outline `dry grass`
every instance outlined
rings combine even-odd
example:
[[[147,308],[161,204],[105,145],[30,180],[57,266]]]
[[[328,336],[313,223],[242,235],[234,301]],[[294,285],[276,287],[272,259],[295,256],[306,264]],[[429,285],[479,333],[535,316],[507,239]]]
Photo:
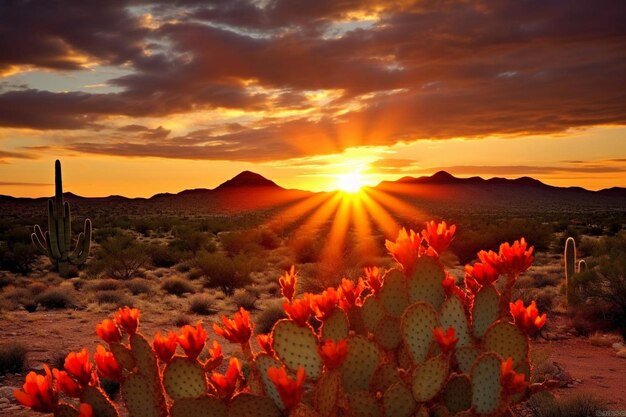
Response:
[[[35,298],[36,302],[49,309],[63,309],[67,308],[74,307],[74,298],[69,291],[65,290],[61,288],[50,288]]]
[[[26,368],[27,348],[20,343],[14,342],[4,344],[0,345],[0,375],[3,375],[7,373],[20,373]]]
[[[186,293],[194,293],[195,289],[193,285],[185,278],[180,276],[174,276],[165,279],[161,286],[163,290],[170,294],[180,296]]]
[[[207,294],[197,294],[190,298],[189,303],[189,311],[192,313],[202,315],[210,315],[215,313],[214,309],[214,305],[215,301],[212,297]]]
[[[250,291],[243,289],[236,289],[232,298],[234,302],[238,307],[242,307],[248,311],[252,310],[256,308],[256,303],[258,299],[258,295]]]

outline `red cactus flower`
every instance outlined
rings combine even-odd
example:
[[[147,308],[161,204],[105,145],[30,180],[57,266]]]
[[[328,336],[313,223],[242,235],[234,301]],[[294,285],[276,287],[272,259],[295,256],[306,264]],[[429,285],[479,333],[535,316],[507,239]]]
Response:
[[[77,417],[92,417],[94,416],[93,409],[91,405],[86,403],[81,403],[79,406],[79,413]]]
[[[74,398],[80,398],[82,391],[81,387],[64,371],[60,371],[57,369],[52,369],[52,372],[55,379],[55,387],[57,392],[62,392],[68,396]]]
[[[458,340],[455,336],[455,330],[453,327],[449,327],[444,333],[443,329],[441,327],[437,327],[433,329],[433,334],[435,339],[439,345],[441,349],[444,354],[449,352],[453,350]]]
[[[365,282],[367,286],[371,291],[371,292],[375,294],[379,293],[382,287],[383,281],[380,269],[377,267],[370,267],[372,268],[365,267],[364,270],[366,278]]]
[[[456,229],[456,225],[452,225],[448,228],[446,222],[436,223],[435,221],[426,222],[426,229],[422,231],[422,235],[426,240],[431,248],[439,255],[443,253],[448,247],[454,237]]]
[[[500,381],[504,392],[507,395],[513,395],[522,392],[528,385],[525,379],[525,375],[522,373],[517,373],[513,368],[513,362],[511,356],[508,359],[502,362],[501,367],[501,377]]]
[[[325,365],[328,370],[334,369],[340,366],[346,358],[348,351],[347,341],[345,339],[340,341],[336,343],[332,340],[328,339],[320,348],[319,351]]]
[[[221,365],[224,357],[223,356],[222,349],[219,343],[215,340],[214,340],[211,347],[208,349],[209,353],[209,358],[205,365],[205,370],[209,371],[214,369]]]
[[[289,271],[287,271],[279,278],[279,282],[281,289],[281,291],[284,297],[291,302],[293,299],[295,293],[295,289],[297,281],[297,278],[294,265],[292,265]]]
[[[455,295],[459,297],[464,304],[467,302],[468,295],[465,291],[457,286],[456,282],[456,278],[448,273],[446,273],[445,277],[442,282],[442,285],[447,296],[451,296]]]
[[[274,355],[272,334],[270,333],[268,334],[261,334],[257,335],[257,342],[261,348],[262,349],[268,354],[270,355]]]
[[[139,321],[140,313],[139,309],[126,307],[120,309],[114,314],[115,321],[118,325],[124,329],[127,333],[131,335],[135,333],[137,329]]]
[[[535,301],[532,301],[528,307],[525,307],[522,300],[518,300],[514,303],[509,303],[510,311],[514,319],[515,324],[527,335],[531,335],[542,328],[545,325],[547,318],[546,312],[540,316]]]
[[[476,283],[482,286],[487,286],[492,284],[499,278],[499,274],[498,270],[494,269],[490,264],[486,264],[478,262],[475,262],[473,266],[469,264],[465,266],[465,273],[471,276]]]
[[[295,379],[291,379],[288,375],[284,367],[279,368],[269,368],[267,372],[269,379],[273,382],[286,409],[291,410],[300,403],[302,396],[304,382],[306,377],[304,368],[298,368]]]
[[[489,265],[494,269],[501,273],[502,264],[502,260],[499,253],[492,251],[486,251],[482,250],[477,253],[477,255],[481,263]]]
[[[95,361],[98,374],[102,377],[114,381],[120,381],[122,378],[122,369],[115,358],[112,352],[106,350],[102,345],[98,345],[94,354],[94,361]]]
[[[339,301],[339,294],[334,288],[330,287],[321,294],[312,295],[310,298],[311,305],[311,309],[316,317],[319,321],[325,321],[332,313],[336,307]]]
[[[249,314],[245,309],[241,308],[237,314],[236,312],[232,320],[225,316],[222,316],[223,327],[217,324],[212,325],[215,333],[223,337],[233,343],[245,344],[249,342],[252,332],[253,325],[250,323]]]
[[[207,333],[199,321],[195,328],[190,325],[186,325],[181,328],[181,333],[178,337],[178,341],[188,357],[192,359],[196,359],[204,347],[206,341]]]
[[[241,373],[241,366],[239,362],[236,358],[230,358],[229,367],[224,375],[216,372],[212,373],[210,380],[217,393],[218,396],[223,399],[230,399],[234,392]]]
[[[361,301],[360,296],[365,287],[365,285],[362,279],[359,279],[356,283],[353,281],[342,277],[342,281],[338,289],[340,297],[340,303],[343,309],[347,311],[351,307],[355,305],[360,305]]]
[[[500,245],[499,253],[501,261],[501,271],[511,276],[516,276],[526,271],[531,265],[534,259],[533,255],[534,247],[527,248],[527,243],[523,237],[519,241],[517,240],[511,245],[508,243],[504,243]]]
[[[34,372],[30,372],[26,377],[22,390],[18,389],[14,390],[14,396],[21,404],[34,410],[34,411],[51,413],[58,402],[58,394],[52,383],[52,376],[48,366],[44,365],[45,375],[39,375]]]
[[[287,316],[293,321],[300,326],[304,326],[307,323],[311,313],[311,309],[310,304],[309,297],[307,294],[304,298],[296,300],[290,303],[284,303],[283,308]]]
[[[178,336],[175,332],[171,331],[165,336],[161,336],[160,332],[157,332],[154,337],[153,343],[153,347],[159,359],[160,360],[165,363],[169,363],[169,362],[175,353],[178,343]]]
[[[82,386],[87,386],[92,379],[93,366],[89,359],[89,355],[86,348],[84,348],[78,352],[70,352],[66,357],[64,363],[64,368],[67,372],[70,375]]]
[[[407,275],[411,273],[416,260],[420,256],[423,251],[421,240],[422,240],[421,236],[412,230],[408,231],[403,227],[399,232],[395,242],[387,240],[386,241],[385,245],[389,252],[396,261],[401,264],[404,270]]]
[[[96,325],[96,333],[100,339],[107,343],[120,342],[122,336],[120,331],[116,324],[113,320],[109,319],[105,319],[100,323]]]

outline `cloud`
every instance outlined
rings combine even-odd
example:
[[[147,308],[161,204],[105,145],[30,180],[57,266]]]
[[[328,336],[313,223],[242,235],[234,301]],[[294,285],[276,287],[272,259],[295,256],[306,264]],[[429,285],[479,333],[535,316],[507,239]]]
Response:
[[[67,71],[83,68],[90,62],[127,68],[130,74],[105,81],[122,92],[55,92],[6,84],[0,94],[0,127],[85,131],[67,145],[69,149],[86,153],[192,159],[263,161],[336,153],[351,146],[387,145],[418,140],[501,135],[553,134],[577,127],[626,124],[626,95],[623,88],[626,63],[626,11],[621,0],[495,1],[464,2],[320,0],[273,0],[265,3],[241,0],[216,0],[209,3],[192,0],[137,2],[121,0],[84,3],[56,0],[48,2],[4,2],[0,10],[0,71],[22,66]],[[222,130],[208,123],[176,131],[165,124],[169,116],[204,113],[212,120],[220,119]],[[149,117],[157,127],[138,129]],[[378,168],[390,170],[402,168],[382,165]],[[122,126],[111,122],[124,119]]]
[[[608,173],[626,173],[626,167],[617,165],[611,165],[591,163],[581,166],[546,166],[516,165],[512,166],[506,165],[499,166],[481,165],[463,165],[432,167],[412,171],[412,173],[431,173],[439,171],[446,171],[456,175],[545,175],[567,173],[607,174]]]

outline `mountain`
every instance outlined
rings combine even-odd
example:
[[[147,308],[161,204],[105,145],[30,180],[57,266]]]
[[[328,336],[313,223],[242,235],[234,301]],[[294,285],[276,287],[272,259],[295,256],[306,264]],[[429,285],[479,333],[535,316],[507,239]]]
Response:
[[[515,179],[509,179],[497,177],[486,179],[477,176],[466,178],[458,178],[445,171],[440,171],[431,176],[413,177],[408,176],[395,181],[383,181],[375,188],[415,205],[434,203],[457,205],[461,208],[471,206],[485,206],[494,207],[501,206],[543,210],[569,209],[574,207],[618,207],[622,209],[626,208],[626,188],[616,187],[598,191],[592,191],[579,187],[559,187],[548,185],[536,179],[529,177],[522,177]]]
[[[266,178],[259,174],[249,171],[243,171],[220,185],[213,190],[222,190],[235,189],[243,187],[250,188],[257,188],[257,187],[266,189],[270,188],[277,189],[283,189],[274,182]]]
[[[440,171],[431,176],[412,177],[407,176],[394,181],[385,181],[370,189],[376,192],[389,194],[415,207],[426,207],[436,210],[448,209],[465,210],[478,207],[514,210],[522,212],[537,211],[564,211],[591,210],[596,208],[626,211],[626,188],[615,187],[597,191],[592,191],[577,187],[557,187],[548,185],[536,179],[528,177],[509,179],[497,177],[486,179],[479,177],[458,178],[445,171]],[[130,214],[151,211],[161,213],[199,212],[204,213],[224,213],[241,211],[264,210],[289,205],[315,194],[307,191],[286,189],[257,173],[244,171],[213,189],[202,188],[185,190],[178,193],[161,193],[148,198],[129,198],[121,196],[113,196],[93,198],[82,197],[68,192],[63,195],[78,211],[90,212],[94,210],[101,210],[104,204],[108,210]],[[0,212],[5,207],[36,213],[45,208],[47,198],[18,198],[0,195]]]

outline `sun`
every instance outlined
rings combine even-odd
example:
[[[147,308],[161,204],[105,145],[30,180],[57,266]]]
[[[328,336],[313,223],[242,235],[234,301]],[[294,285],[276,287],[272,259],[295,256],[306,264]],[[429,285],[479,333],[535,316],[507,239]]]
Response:
[[[344,173],[336,175],[336,179],[335,186],[338,190],[348,193],[358,193],[365,184],[365,180],[363,176],[360,172],[355,171],[353,172]]]

